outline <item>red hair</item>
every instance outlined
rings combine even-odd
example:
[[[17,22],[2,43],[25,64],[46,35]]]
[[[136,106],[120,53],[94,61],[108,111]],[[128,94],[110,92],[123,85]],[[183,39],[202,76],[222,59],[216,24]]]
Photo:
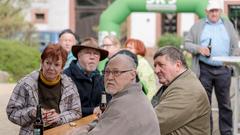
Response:
[[[125,43],[124,48],[128,47],[126,46],[128,45],[132,46],[136,51],[136,55],[140,55],[144,57],[146,53],[146,49],[143,42],[141,40],[135,39],[127,39],[127,41]]]
[[[62,48],[59,44],[49,44],[44,50],[41,55],[41,60],[44,61],[45,59],[50,57],[54,59],[52,60],[57,60],[55,61],[59,60],[60,56],[62,59],[62,68],[63,68],[67,59],[67,55],[68,55],[66,50]]]

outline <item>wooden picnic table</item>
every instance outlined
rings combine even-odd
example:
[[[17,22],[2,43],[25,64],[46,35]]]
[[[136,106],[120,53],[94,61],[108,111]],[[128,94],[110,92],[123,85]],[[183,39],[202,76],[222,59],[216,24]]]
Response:
[[[89,123],[97,118],[96,115],[90,115],[85,117],[84,117],[78,120],[76,120],[72,122],[64,124],[65,125],[58,126],[54,128],[49,129],[44,131],[44,135],[64,135],[70,130],[74,128],[83,126],[84,125],[89,124]]]

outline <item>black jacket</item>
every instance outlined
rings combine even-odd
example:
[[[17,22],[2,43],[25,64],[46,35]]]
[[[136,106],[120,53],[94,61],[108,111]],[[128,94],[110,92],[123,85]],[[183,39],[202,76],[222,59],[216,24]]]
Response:
[[[104,87],[103,78],[100,74],[99,71],[95,71],[94,75],[91,78],[86,76],[84,73],[84,71],[79,68],[76,63],[78,61],[76,60],[75,60],[71,62],[70,66],[66,69],[64,71],[65,74],[70,77],[75,82],[76,86],[77,86],[81,101],[82,113],[83,117],[89,115],[93,113],[93,111],[94,107],[100,106],[99,105],[101,101],[101,92],[105,90]]]

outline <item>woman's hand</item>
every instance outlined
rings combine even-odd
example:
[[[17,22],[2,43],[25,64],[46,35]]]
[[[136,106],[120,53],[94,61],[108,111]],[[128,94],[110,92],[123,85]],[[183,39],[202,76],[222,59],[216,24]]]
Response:
[[[47,110],[48,109],[43,109],[43,119],[44,123],[47,123],[44,125],[51,125],[58,122],[60,118],[60,116],[56,111],[55,109]]]

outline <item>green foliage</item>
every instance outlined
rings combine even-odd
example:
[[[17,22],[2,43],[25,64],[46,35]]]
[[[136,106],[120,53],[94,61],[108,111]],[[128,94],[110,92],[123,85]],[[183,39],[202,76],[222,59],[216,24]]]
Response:
[[[169,45],[176,47],[180,49],[183,49],[179,46],[182,45],[183,41],[183,37],[178,36],[175,34],[166,33],[162,35],[158,41],[158,47],[163,47]],[[184,51],[182,50],[186,60],[188,67],[191,67],[192,65],[192,58],[191,54],[186,51]]]
[[[189,68],[193,67],[192,66],[192,57],[191,53],[190,53],[185,50],[184,49],[183,53],[185,57],[186,62]]]
[[[0,3],[0,21],[1,19],[0,28],[0,38],[5,38],[9,39],[17,37],[19,34],[26,35],[31,31],[34,30],[33,25],[32,25],[24,20],[24,15],[23,13],[24,9],[28,7],[30,3],[30,0],[1,0]],[[22,41],[23,40],[27,40],[28,37],[23,37]]]
[[[162,35],[158,41],[158,47],[161,47],[169,45],[179,48],[183,41],[183,38],[179,36],[178,36],[175,34],[166,33]]]
[[[40,58],[40,52],[35,48],[29,47],[20,43],[15,41],[11,41],[0,39],[0,70],[5,71],[7,71],[10,75],[11,77],[9,81],[11,81],[10,82],[19,80],[21,78],[34,70],[39,68]]]

